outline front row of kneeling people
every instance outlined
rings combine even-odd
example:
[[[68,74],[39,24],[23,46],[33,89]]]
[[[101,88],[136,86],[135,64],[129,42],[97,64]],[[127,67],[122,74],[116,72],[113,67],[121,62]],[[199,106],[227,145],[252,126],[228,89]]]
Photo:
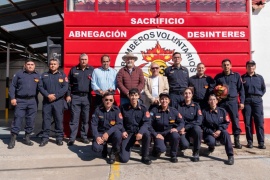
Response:
[[[114,105],[114,95],[108,92],[103,95],[103,104],[95,109],[92,119],[91,126],[93,134],[93,143],[92,147],[95,152],[101,152],[105,159],[109,153],[108,163],[113,164],[118,153],[120,162],[125,163],[129,161],[132,147],[136,141],[142,141],[141,156],[141,162],[150,166],[152,162],[149,156],[149,149],[152,137],[154,143],[152,151],[152,156],[158,158],[162,153],[166,152],[166,143],[169,142],[170,146],[170,161],[174,163],[178,162],[177,156],[179,145],[181,150],[185,150],[189,147],[191,137],[193,140],[193,152],[192,161],[199,162],[199,153],[202,137],[207,145],[209,152],[213,152],[215,148],[215,144],[216,140],[221,141],[225,146],[226,153],[228,157],[226,164],[230,165],[234,164],[233,150],[230,136],[226,130],[229,123],[229,119],[225,110],[217,106],[218,101],[215,95],[210,95],[208,101],[209,107],[202,111],[197,103],[192,101],[193,93],[193,89],[188,87],[183,91],[184,101],[176,108],[169,106],[170,102],[170,97],[168,93],[161,93],[159,96],[160,100],[160,104],[149,109],[139,101],[140,93],[138,89],[134,88],[129,91],[129,96],[130,102],[121,106],[120,108]],[[111,152],[107,152],[107,143],[112,143]]]

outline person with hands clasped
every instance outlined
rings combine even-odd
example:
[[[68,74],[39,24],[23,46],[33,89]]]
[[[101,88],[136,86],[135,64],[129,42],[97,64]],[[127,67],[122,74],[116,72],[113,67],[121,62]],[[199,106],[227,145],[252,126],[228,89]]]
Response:
[[[177,153],[179,145],[180,135],[178,132],[179,131],[184,127],[184,122],[180,113],[174,108],[169,106],[170,101],[170,97],[168,93],[161,93],[159,96],[161,105],[157,107],[154,107],[150,112],[151,117],[152,121],[152,126],[150,127],[150,131],[153,136],[154,136],[154,147],[152,153],[153,157],[159,157],[162,153],[166,151],[166,146],[165,142],[170,141],[171,150],[170,153],[171,158],[170,161],[174,163],[178,162],[177,155]]]

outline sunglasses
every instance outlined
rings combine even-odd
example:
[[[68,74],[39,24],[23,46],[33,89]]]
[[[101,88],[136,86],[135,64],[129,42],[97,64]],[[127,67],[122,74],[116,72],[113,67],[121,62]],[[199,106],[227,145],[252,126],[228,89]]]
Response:
[[[108,101],[113,102],[113,99],[105,99],[106,103]]]
[[[155,70],[159,69],[159,67],[153,67],[150,69]]]

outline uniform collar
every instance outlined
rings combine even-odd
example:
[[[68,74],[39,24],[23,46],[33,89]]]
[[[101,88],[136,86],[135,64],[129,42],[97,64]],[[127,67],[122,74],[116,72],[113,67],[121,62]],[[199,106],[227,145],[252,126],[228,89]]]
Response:
[[[202,77],[199,77],[197,73],[196,76],[198,78],[206,78],[208,76],[204,74]]]
[[[80,65],[79,63],[76,67],[77,70],[82,70],[80,66]],[[85,69],[89,69],[89,65],[88,64],[85,68]]]
[[[25,70],[23,70],[23,73],[27,73],[30,74],[34,73],[37,74],[37,71],[35,69],[34,71],[30,73]]]
[[[103,103],[100,107],[100,110],[106,111],[106,109]],[[113,111],[116,110],[116,106],[115,108],[113,104],[109,111]]]
[[[217,115],[218,111],[217,106],[215,109],[211,109],[210,107],[210,113],[216,113]]]
[[[190,107],[194,107],[195,105],[195,104],[192,100],[191,103],[187,105],[184,101],[182,104],[182,106]]]
[[[125,65],[124,70],[129,72],[129,70]],[[134,71],[136,67],[134,66],[132,69],[132,71]]]
[[[58,69],[57,72],[53,73],[51,73],[51,72],[49,69],[48,73],[52,74],[59,74],[60,72]]]
[[[232,75],[235,73],[232,71],[230,71],[229,75]],[[226,75],[223,71],[222,73],[224,73],[222,74],[226,76]],[[227,75],[227,76],[228,76],[228,75]]]
[[[174,68],[175,69],[184,69],[184,68],[181,64],[179,68],[177,67],[171,66],[173,71]]]
[[[170,108],[169,105],[165,111],[163,111],[161,106],[158,107],[158,112],[170,112]]]
[[[257,73],[255,71],[254,74],[251,76],[247,73],[244,74],[245,77],[248,77],[257,76]]]
[[[129,103],[128,109],[133,109],[131,108],[135,109],[137,109],[141,110],[141,106],[139,102],[138,102],[136,107],[134,108],[133,107],[132,105],[130,104]]]

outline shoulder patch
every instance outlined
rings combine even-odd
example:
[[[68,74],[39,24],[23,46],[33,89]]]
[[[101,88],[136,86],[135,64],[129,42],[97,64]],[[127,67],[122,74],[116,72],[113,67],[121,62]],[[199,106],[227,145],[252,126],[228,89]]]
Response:
[[[200,109],[198,111],[199,116],[200,115],[202,115],[202,113]]]
[[[68,82],[68,77],[65,77],[65,82]]]
[[[149,111],[146,111],[145,116],[148,118],[150,118],[150,114]]]
[[[230,122],[230,119],[228,114],[226,114],[226,119],[225,117],[226,122]]]
[[[120,112],[119,115],[118,115],[120,119],[123,119],[122,114]]]
[[[178,114],[178,117],[181,118],[182,118],[182,116],[179,112]]]

